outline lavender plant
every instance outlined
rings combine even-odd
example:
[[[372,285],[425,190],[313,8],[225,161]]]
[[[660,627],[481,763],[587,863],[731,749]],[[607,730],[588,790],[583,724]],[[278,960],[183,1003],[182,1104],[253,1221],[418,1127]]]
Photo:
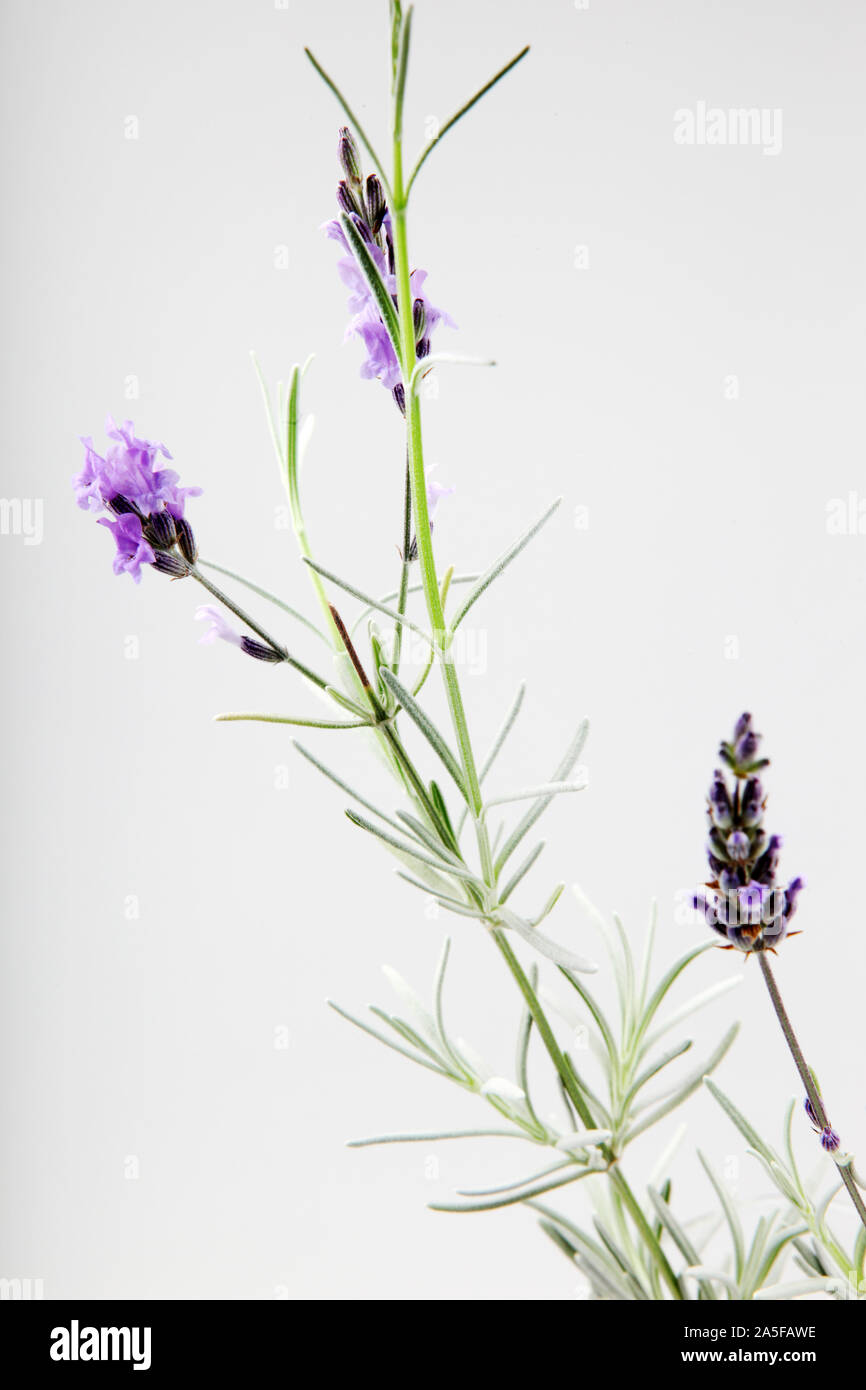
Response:
[[[269,425],[300,554],[320,613],[315,623],[281,596],[200,555],[186,507],[201,489],[182,485],[167,449],[108,419],[105,455],[87,437],[84,466],[74,481],[77,500],[113,536],[115,572],[140,582],[144,570],[202,586],[210,599],[195,614],[207,624],[201,642],[226,641],[256,661],[289,667],[299,688],[325,702],[326,712],[231,713],[219,716],[331,732],[367,731],[393,778],[396,804],[383,809],[304,743],[294,747],[349,799],[348,819],[398,861],[400,878],[489,939],[510,975],[521,1004],[513,1077],[498,1076],[447,1026],[444,988],[451,943],[445,944],[428,1005],[393,971],[387,972],[400,1002],[395,1013],[374,1006],[369,1022],[334,1004],[343,1018],[411,1061],[479,1098],[485,1113],[474,1129],[386,1135],[354,1141],[355,1146],[476,1136],[517,1139],[533,1148],[527,1169],[510,1184],[467,1192],[438,1210],[477,1213],[520,1203],[537,1214],[542,1231],[583,1271],[596,1298],[679,1300],[849,1293],[863,1282],[864,1233],[850,1258],[826,1224],[830,1195],[817,1199],[796,1170],[788,1111],[784,1160],[763,1142],[716,1087],[712,1093],[742,1131],[783,1201],[760,1219],[748,1245],[733,1201],[705,1158],[700,1159],[730,1238],[730,1258],[707,1256],[704,1236],[672,1205],[669,1144],[648,1180],[633,1177],[630,1147],[688,1101],[733,1046],[738,1024],[729,1026],[709,1055],[680,1074],[676,1065],[693,1046],[681,1026],[725,995],[738,980],[724,978],[665,1014],[680,979],[715,943],[701,940],[659,975],[653,960],[654,915],[639,959],[619,918],[610,925],[578,895],[584,912],[601,933],[618,994],[613,1017],[585,981],[596,965],[539,929],[559,903],[565,884],[552,885],[530,910],[514,906],[545,846],[531,835],[556,798],[587,786],[579,763],[588,731],[584,719],[550,775],[503,795],[489,796],[484,784],[517,725],[525,693],[521,686],[491,747],[481,757],[467,719],[454,647],[467,616],[555,513],[556,501],[480,574],[441,573],[434,552],[436,505],[453,489],[433,478],[425,460],[420,384],[439,365],[481,365],[480,361],[437,350],[442,328],[454,323],[428,296],[426,271],[413,267],[408,244],[412,189],[431,154],[462,117],[525,57],[524,48],[446,122],[409,168],[404,155],[403,116],[413,12],[390,0],[390,157],[380,157],[339,88],[310,53],[309,60],[341,105],[346,123],[338,132],[337,214],[324,229],[341,251],[336,270],[349,295],[347,335],[363,346],[362,376],[382,383],[381,408],[400,411],[406,444],[392,474],[402,513],[402,542],[392,592],[375,596],[362,580],[336,573],[314,553],[302,505],[298,467],[305,444],[300,397],[305,368],[297,364],[273,395],[260,375]],[[801,882],[775,887],[779,841],[765,836],[756,736],[746,715],[722,755],[736,782],[733,793],[718,773],[710,797],[712,881],[696,902],[725,942],[757,956],[808,1096],[809,1112],[862,1219],[863,1207],[853,1166],[830,1128],[816,1084],[798,1052],[766,956],[787,930]],[[580,1181],[596,1206],[591,1228],[546,1206],[541,1198]],[[533,1048],[560,1100],[561,1121],[544,1118],[529,1081]],[[428,679],[442,682],[451,728],[439,728],[423,695]],[[302,660],[282,630],[316,634],[319,660]],[[539,962],[523,963],[514,938],[555,969],[558,993],[540,982]],[[227,581],[273,611],[266,624],[220,586]],[[414,681],[403,655],[408,638],[424,644],[426,662]],[[586,1062],[563,1039],[578,1026],[589,1040]],[[789,1254],[803,1279],[779,1284]],[[432,779],[421,768],[432,757],[438,770]],[[741,914],[729,925],[726,903]]]

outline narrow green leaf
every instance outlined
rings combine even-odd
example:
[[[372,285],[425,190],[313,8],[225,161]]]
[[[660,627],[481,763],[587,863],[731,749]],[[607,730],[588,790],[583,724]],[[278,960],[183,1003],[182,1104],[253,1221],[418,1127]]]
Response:
[[[353,131],[365,146],[378,172],[388,196],[388,201],[393,203],[393,197],[390,191],[390,185],[382,165],[360,122],[336,84],[321,66],[309,48],[304,48],[305,53],[312,65],[338,101],[348,119]]]
[[[674,1090],[669,1096],[630,1127],[623,1142],[628,1143],[651,1127],[684,1102],[705,1080],[708,1074],[717,1067],[731,1046],[739,1030],[739,1023],[735,1023],[727,1032],[722,1040],[703,1065],[691,1072],[685,1081]]]
[[[334,730],[368,728],[372,727],[369,720],[352,722],[338,721],[330,721],[284,715],[240,712],[226,712],[214,716],[214,722],[259,722]]]
[[[704,1083],[711,1094],[753,1149],[768,1163],[778,1162],[777,1156],[761,1138],[733,1103],[712,1080],[706,1078]]]
[[[481,1137],[509,1138],[527,1140],[528,1136],[523,1131],[502,1129],[469,1129],[457,1131],[434,1131],[426,1133],[390,1134],[355,1140],[347,1141],[346,1148],[362,1148],[380,1145],[410,1143],[433,1142],[455,1139],[467,1139]]]
[[[362,1031],[386,1046],[419,1065],[446,1077],[450,1075],[444,1068],[435,1065],[426,1058],[395,1043],[377,1030],[350,1014],[332,1001],[328,1000],[328,1004],[336,1013]]]
[[[557,1178],[553,1178],[525,1188],[520,1192],[467,1204],[446,1204],[432,1203],[428,1205],[431,1210],[452,1213],[466,1213],[491,1210],[506,1206],[513,1205],[555,1189],[575,1182],[584,1177],[593,1175],[597,1170],[593,1169],[586,1169]]]
[[[468,1190],[458,1189],[457,1196],[476,1198],[494,1196],[511,1192],[546,1179],[556,1173],[562,1173],[564,1169],[575,1167],[571,1159],[565,1159],[523,1179],[489,1188]]]
[[[671,1209],[654,1188],[648,1187],[648,1194],[662,1224],[681,1253],[691,1266],[699,1265],[700,1257],[684,1230],[675,1217]],[[707,1298],[715,1300],[716,1296],[714,1289],[707,1281],[701,1279],[700,1284]]]
[[[197,564],[221,574],[240,584],[258,596],[274,605],[300,623],[316,635],[325,645],[330,646],[327,636],[310,620],[270,591],[251,581],[234,571],[214,562],[199,558]]]
[[[443,871],[443,862],[422,853],[410,842],[401,841],[388,834],[351,810],[347,810],[346,815],[355,824],[382,841],[391,849],[418,861],[440,873]],[[474,882],[476,877],[467,869],[459,868],[455,865],[449,865],[449,872],[454,876]]]
[[[485,571],[461,605],[450,626],[451,633],[455,632],[470,610],[485,591],[504,570],[524,549],[560,506],[562,499],[558,498],[542,516]]]
[[[540,797],[548,797],[552,799],[559,794],[575,792],[585,790],[587,786],[587,780],[553,782],[532,786],[513,793],[505,794],[485,800],[485,810],[497,806]]]
[[[390,669],[383,667],[381,673],[382,679],[434,751],[448,772],[464,799],[468,802],[462,772],[454,755],[448,746],[444,738],[419,704]]]
[[[530,52],[528,44],[450,117],[423,150],[414,167],[407,185],[407,197],[422,167],[432,151],[440,142],[445,134],[465,115],[505,76]]]
[[[387,815],[352,787],[307,749],[294,739],[293,745],[297,752],[323,775],[359,804],[397,831],[400,831],[400,826]]]
[[[508,908],[501,908],[497,910],[502,921],[502,925],[512,930],[535,949],[540,954],[551,960],[561,968],[584,973],[594,973],[598,967],[592,962],[574,953],[548,938]]]
[[[523,861],[506,885],[499,892],[500,905],[505,903],[525,876],[530,870],[546,846],[546,841],[541,840]]]
[[[702,1152],[698,1150],[698,1157],[716,1193],[728,1224],[732,1241],[737,1281],[742,1277],[745,1257],[745,1242],[743,1230],[736,1207],[724,1185],[716,1176],[709,1162]]]
[[[623,1098],[622,1105],[622,1114],[627,1113],[631,1103],[642,1088],[646,1084],[665,1067],[688,1051],[692,1046],[692,1040],[684,1040],[667,1051],[659,1058],[641,1072],[634,1080]]]
[[[503,867],[516,847],[548,807],[554,796],[549,794],[540,797],[524,814],[505,842],[497,857],[495,867],[498,876],[501,872]],[[585,744],[589,727],[588,720],[584,719],[579,725],[574,738],[564,757],[555,770],[551,782],[559,783],[567,779],[578,760]]]
[[[420,627],[392,608],[366,594],[347,581],[343,580],[308,556],[302,556],[303,562],[324,578],[367,605],[368,609],[376,610],[385,614],[395,622],[408,628],[423,638],[425,642],[432,645],[429,635]]]
[[[686,953],[667,971],[653,993],[642,1014],[641,1020],[632,1042],[633,1049],[637,1049],[658,1009],[672,986],[683,971],[691,962],[708,950],[716,949],[713,942],[704,942]]]
[[[594,998],[590,990],[564,968],[561,973],[584,1002],[601,1034],[610,1063],[612,1069],[616,1070],[619,1066],[619,1053],[616,1041],[612,1030],[601,1007]]]

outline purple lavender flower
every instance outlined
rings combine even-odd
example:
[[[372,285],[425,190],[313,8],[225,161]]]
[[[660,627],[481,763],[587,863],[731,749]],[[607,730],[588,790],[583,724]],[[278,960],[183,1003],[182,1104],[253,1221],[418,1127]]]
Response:
[[[769,764],[767,759],[758,757],[761,736],[754,731],[750,714],[743,714],[737,723],[732,741],[721,744],[720,755],[733,775],[733,788],[729,786],[723,771],[716,770],[708,797],[709,838],[708,859],[713,877],[693,899],[693,907],[701,912],[707,925],[725,938],[728,944],[746,952],[772,949],[785,938],[804,881],[800,877],[791,881],[786,890],[775,882],[782,840],[777,834],[768,838],[762,825],[765,803],[764,790],[755,772]]]
[[[360,370],[361,377],[380,380],[395,396],[402,409],[402,375],[396,354],[374,298],[351,250],[340,222],[334,219],[323,226],[324,234],[337,242],[345,254],[338,260],[338,274],[349,291],[348,307],[351,316],[344,338],[358,337],[364,345],[366,356]],[[388,291],[396,301],[397,289],[395,271],[392,222],[380,181],[371,174],[365,184],[361,176],[358,149],[351,134],[345,126],[340,132],[338,154],[345,177],[338,186],[337,199],[341,211],[352,219],[364,241]],[[429,354],[431,334],[440,323],[456,327],[449,315],[432,304],[425,292],[426,271],[418,268],[410,274],[417,357],[422,359]]]
[[[115,574],[129,573],[137,584],[141,580],[140,568],[142,564],[152,564],[156,558],[154,552],[143,536],[141,518],[135,514],[122,514],[114,519],[104,518],[97,523],[107,528],[113,536],[116,544],[116,551],[113,561],[113,569]]]
[[[221,639],[239,647],[242,645],[242,637],[225,618],[220,610],[212,605],[201,605],[195,610],[194,618],[198,621],[208,621],[210,625],[199,640],[200,644],[213,644],[217,639]]]
[[[104,458],[97,453],[91,437],[81,437],[85,448],[85,465],[72,481],[79,507],[92,513],[103,512],[107,516],[99,522],[111,532],[116,544],[114,573],[129,573],[139,583],[141,564],[151,564],[167,573],[178,576],[186,573],[186,563],[193,563],[196,552],[191,529],[183,514],[187,497],[201,495],[200,487],[181,487],[177,471],[160,466],[160,457],[172,460],[164,445],[136,437],[131,420],[119,425],[109,416],[104,427],[110,442]],[[180,547],[181,557],[172,554],[175,544]]]

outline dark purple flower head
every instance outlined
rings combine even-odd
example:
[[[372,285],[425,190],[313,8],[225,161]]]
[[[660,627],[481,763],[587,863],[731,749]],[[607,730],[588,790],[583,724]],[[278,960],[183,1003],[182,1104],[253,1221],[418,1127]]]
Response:
[[[734,778],[730,786],[723,771],[716,771],[708,797],[709,840],[708,857],[712,878],[692,901],[707,923],[731,945],[746,952],[773,948],[784,939],[804,883],[797,877],[785,889],[777,883],[778,862],[782,843],[780,835],[768,836],[762,824],[765,806],[765,791],[755,772],[769,764],[767,759],[757,757],[761,737],[753,730],[751,714],[743,714],[736,724],[733,740],[721,743],[720,756]]]
[[[84,436],[85,458],[83,469],[72,481],[78,504],[83,509],[107,514],[101,522],[113,535],[117,547],[114,563],[114,573],[130,573],[138,583],[141,564],[156,564],[167,573],[178,574],[187,572],[181,560],[173,567],[172,547],[178,544],[186,561],[195,558],[192,532],[184,518],[186,497],[201,495],[201,488],[181,486],[177,471],[161,466],[161,459],[172,460],[164,445],[137,438],[131,420],[119,425],[109,416],[104,427],[110,442],[103,457],[96,452],[92,438]]]
[[[337,200],[340,210],[351,218],[369,250],[387,290],[396,301],[397,290],[391,217],[380,180],[372,174],[363,182],[357,145],[346,127],[340,130],[338,157],[345,177],[337,187]],[[344,338],[357,337],[363,342],[366,354],[360,373],[363,378],[378,379],[393,394],[402,388],[402,376],[397,357],[375,300],[351,250],[340,222],[334,219],[324,225],[325,234],[338,243],[344,253],[338,262],[338,274],[349,291],[348,307],[351,315]],[[440,323],[456,327],[449,315],[432,304],[425,292],[426,271],[417,268],[410,275],[417,357],[422,359],[429,354],[431,334]]]

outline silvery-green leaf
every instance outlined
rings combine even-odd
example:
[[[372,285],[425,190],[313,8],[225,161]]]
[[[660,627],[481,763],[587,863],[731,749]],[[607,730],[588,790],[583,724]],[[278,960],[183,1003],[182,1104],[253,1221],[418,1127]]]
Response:
[[[480,1094],[484,1096],[495,1096],[507,1102],[525,1102],[526,1098],[524,1091],[514,1083],[503,1077],[497,1076],[491,1076],[483,1083],[480,1089]]]
[[[783,1284],[776,1284],[756,1290],[751,1297],[756,1301],[788,1301],[806,1297],[813,1297],[818,1293],[827,1293],[838,1296],[847,1292],[844,1280],[832,1277],[822,1278],[815,1278]]]
[[[630,1142],[640,1134],[655,1124],[676,1108],[704,1082],[709,1072],[715,1069],[730,1048],[739,1030],[739,1023],[735,1023],[727,1032],[720,1043],[703,1065],[690,1073],[684,1081],[653,1109],[630,1127],[625,1137],[625,1142]]]
[[[381,672],[382,679],[432,748],[454,781],[464,800],[468,800],[465,788],[463,774],[452,751],[448,746],[444,738],[426,713],[410,693],[389,669],[383,668]]]
[[[525,813],[507,839],[496,859],[496,874],[500,874],[504,865],[522,839],[548,807],[553,797],[548,794],[537,799]],[[574,738],[561,762],[557,766],[550,781],[557,783],[565,781],[569,776],[577,762],[585,744],[589,728],[588,720],[584,719],[579,725]]]
[[[561,972],[572,987],[578,994],[588,1009],[602,1037],[609,1061],[610,1067],[615,1070],[619,1064],[619,1054],[617,1044],[610,1026],[604,1013],[587,986],[570,974],[566,969]]]
[[[728,992],[742,981],[743,975],[735,975],[719,982],[695,995],[660,1024],[656,1030],[646,1039],[645,1048],[650,1049],[666,1033],[692,1015]]]
[[[522,1188],[517,1192],[466,1204],[455,1204],[433,1203],[429,1204],[430,1210],[452,1213],[467,1213],[491,1210],[522,1202],[556,1188],[569,1185],[587,1176],[593,1176],[594,1169],[576,1169],[572,1163],[567,1168],[574,1170],[562,1176],[554,1176],[531,1186]]]
[[[434,1048],[438,1049],[441,1041],[435,1021],[417,994],[396,970],[387,965],[382,965],[382,971],[391,987],[406,1008],[416,1029]]]
[[[451,129],[506,75],[530,52],[528,44],[466,102],[442,125],[424,148],[418,158],[407,183],[407,197],[422,167],[433,150],[440,142],[446,133]]]
[[[328,1000],[328,1005],[343,1018],[387,1047],[421,1066],[448,1078],[449,1074],[443,1067],[434,1064],[425,1057],[394,1042],[369,1025],[353,1016],[332,1001]]]
[[[388,848],[397,853],[397,857],[403,859],[407,857],[411,860],[441,873],[444,867],[442,860],[437,861],[425,854],[410,843],[398,840],[353,811],[348,809],[345,814],[352,822],[385,843]],[[469,881],[474,881],[475,877],[469,870],[453,865],[448,865],[448,872],[454,876]]]
[[[485,803],[485,810],[501,805],[548,796],[552,798],[560,794],[581,791],[586,789],[588,782],[585,777],[579,780],[546,783],[533,786],[514,792],[487,799]]]
[[[479,771],[479,785],[483,784],[486,777],[494,763],[516,720],[523,703],[526,687],[525,682],[521,682],[514,700],[495,738],[492,746]],[[462,830],[469,810],[467,805],[462,811],[458,827],[458,837]]]
[[[519,1139],[530,1142],[538,1143],[523,1131],[516,1129],[468,1129],[456,1131],[435,1131],[422,1133],[390,1134],[349,1141],[346,1146],[352,1148],[360,1148],[381,1145],[411,1143],[430,1143],[448,1140],[469,1139],[487,1137]]]
[[[659,1058],[641,1072],[633,1082],[623,1099],[622,1106],[623,1112],[626,1112],[631,1103],[642,1087],[646,1084],[665,1067],[681,1056],[692,1047],[692,1040],[687,1039],[667,1051]]]
[[[482,575],[461,605],[450,626],[452,633],[456,631],[472,607],[491,584],[524,549],[560,506],[562,499],[558,498],[529,529],[502,554],[493,563]]]
[[[648,1190],[651,1201],[660,1220],[677,1247],[692,1269],[700,1263],[699,1255],[685,1231],[676,1218],[672,1210],[657,1191],[651,1187]],[[716,1295],[711,1283],[699,1280],[707,1298],[714,1299]]]
[[[609,1129],[594,1129],[592,1130],[578,1131],[560,1136],[555,1145],[556,1149],[570,1153],[576,1153],[591,1147],[608,1143],[614,1137]]]
[[[704,1083],[710,1093],[732,1121],[753,1149],[764,1158],[767,1163],[777,1162],[777,1157],[769,1147],[764,1142],[733,1103],[711,1079],[707,1078]]]
[[[540,954],[552,960],[563,969],[585,973],[593,973],[599,968],[594,963],[566,949],[543,935],[536,929],[531,927],[521,918],[506,908],[500,912],[502,925],[512,930],[531,945]]]
[[[329,646],[328,638],[314,623],[270,591],[247,579],[243,576],[219,564],[199,557],[197,563],[204,568],[211,569],[235,581],[268,602],[279,608],[316,635],[320,640]]]
[[[742,1301],[742,1295],[739,1286],[735,1280],[722,1271],[702,1264],[696,1264],[695,1266],[687,1268],[683,1271],[683,1276],[693,1279],[699,1283],[712,1281],[721,1284],[728,1289],[733,1299],[737,1301]]]
[[[642,1284],[643,1272],[638,1270],[615,1239],[606,1225],[596,1216],[592,1222],[605,1248],[618,1268],[621,1277],[629,1288],[631,1300],[646,1301],[649,1296],[649,1289]]]
[[[555,1163],[536,1173],[512,1182],[488,1188],[478,1189],[458,1189],[457,1196],[475,1198],[495,1196],[505,1193],[509,1193],[539,1182],[557,1173],[561,1174],[566,1169],[574,1168],[570,1160],[566,1160]]]
[[[402,869],[396,871],[397,877],[428,895],[434,894],[439,902],[458,907],[466,906],[460,899],[452,897],[449,891],[453,884],[437,875],[430,869],[428,877],[432,882],[425,882]]]
[[[313,559],[307,556],[303,556],[302,561],[322,577],[328,580],[366,605],[368,609],[381,611],[397,623],[401,624],[422,637],[427,644],[431,644],[431,639],[424,630],[401,614],[378,600],[366,594],[347,581],[340,578]]]
[[[690,963],[706,951],[715,948],[713,942],[705,942],[688,951],[674,963],[662,978],[642,1011],[640,1022],[636,1030],[632,1045],[636,1047],[642,1042],[652,1020],[671,987]]]
[[[499,891],[499,901],[501,905],[505,903],[525,876],[533,866],[545,847],[547,841],[541,840],[523,861],[506,885]]]
[[[687,1124],[681,1123],[659,1155],[650,1173],[649,1182],[650,1186],[658,1186],[660,1180],[667,1171],[672,1160],[679,1148],[688,1129]],[[669,1187],[669,1178],[666,1183]]]
[[[383,184],[386,194],[390,194],[390,185],[382,165],[374,149],[358,119],[337,85],[322,67],[309,48],[305,48],[304,52],[319,75],[338,101],[346,116],[352,129],[369,153]]]
[[[742,1225],[735,1204],[723,1184],[715,1175],[709,1162],[702,1152],[698,1150],[698,1157],[715,1191],[723,1210],[731,1236],[734,1254],[736,1277],[740,1279],[743,1271],[745,1255],[745,1242]]]

